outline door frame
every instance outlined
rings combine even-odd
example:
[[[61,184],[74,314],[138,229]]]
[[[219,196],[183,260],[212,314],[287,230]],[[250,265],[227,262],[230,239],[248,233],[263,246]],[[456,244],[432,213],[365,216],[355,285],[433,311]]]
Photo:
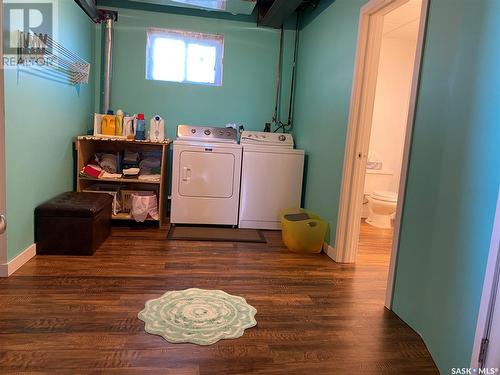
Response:
[[[0,67],[0,185],[0,214],[5,214],[6,210],[6,189],[5,146],[5,115],[4,92],[4,77],[3,54],[3,38],[0,38],[0,63],[2,64]],[[8,259],[6,239],[6,232],[0,235],[0,277],[8,277]],[[0,30],[3,30],[3,2],[0,2]]]
[[[479,358],[483,338],[487,338],[493,317],[495,301],[495,297],[499,286],[500,258],[500,187],[499,189],[496,210],[491,239],[488,258],[484,280],[479,311],[477,320],[476,329],[470,365],[473,369],[480,367]]]
[[[408,2],[410,0],[371,0],[361,8],[352,92],[346,142],[336,238],[335,261],[345,263],[353,263],[356,259],[360,228],[359,214],[362,202],[360,198],[363,192],[374,102],[378,64],[382,36],[383,16],[389,12]],[[403,159],[400,182],[393,241],[385,305],[390,309],[392,305],[392,297],[396,260],[405,192],[413,124],[414,120],[427,20],[429,0],[422,0],[421,16],[420,20],[406,129]]]

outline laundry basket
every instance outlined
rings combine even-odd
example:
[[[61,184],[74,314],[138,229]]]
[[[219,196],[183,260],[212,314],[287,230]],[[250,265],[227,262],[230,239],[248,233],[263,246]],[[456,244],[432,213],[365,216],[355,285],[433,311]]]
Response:
[[[303,209],[294,208],[281,211],[280,215],[282,230],[282,239],[287,248],[291,251],[296,252],[319,253],[322,249],[327,228],[327,223],[317,215],[310,211]]]

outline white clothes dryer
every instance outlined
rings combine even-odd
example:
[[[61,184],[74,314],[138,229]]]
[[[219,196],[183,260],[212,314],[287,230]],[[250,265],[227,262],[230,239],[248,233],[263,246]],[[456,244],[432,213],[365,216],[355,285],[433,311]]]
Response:
[[[240,186],[242,147],[237,144],[237,130],[228,128],[220,128],[179,125],[177,131],[177,138],[173,143],[172,193],[171,216],[171,224],[189,224],[237,225]]]

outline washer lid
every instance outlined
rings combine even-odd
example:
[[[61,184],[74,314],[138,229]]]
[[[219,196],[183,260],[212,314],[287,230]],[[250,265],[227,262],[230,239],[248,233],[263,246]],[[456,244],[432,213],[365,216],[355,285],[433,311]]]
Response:
[[[372,198],[388,202],[397,202],[398,198],[398,194],[390,191],[376,190],[378,191],[374,191],[371,195]]]

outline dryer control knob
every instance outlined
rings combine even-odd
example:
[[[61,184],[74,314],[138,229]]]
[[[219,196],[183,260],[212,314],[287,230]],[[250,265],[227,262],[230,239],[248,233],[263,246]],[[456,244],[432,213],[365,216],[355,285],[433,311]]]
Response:
[[[280,135],[279,137],[279,141],[285,142],[284,141],[286,140],[286,136],[284,135]]]
[[[194,129],[191,129],[191,133],[194,134],[196,133],[196,129],[192,128]]]
[[[207,130],[204,131],[204,134],[208,136],[209,135],[211,134],[211,131],[207,129]]]

